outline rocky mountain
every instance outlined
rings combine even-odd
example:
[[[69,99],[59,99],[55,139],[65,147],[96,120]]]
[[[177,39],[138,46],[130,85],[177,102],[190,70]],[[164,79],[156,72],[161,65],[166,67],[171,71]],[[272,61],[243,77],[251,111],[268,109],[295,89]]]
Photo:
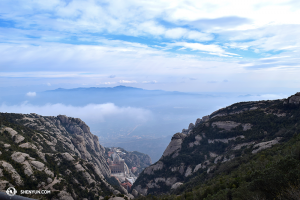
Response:
[[[201,199],[233,199],[233,195],[240,195],[238,199],[244,199],[247,195],[237,194],[237,191],[249,191],[254,188],[258,189],[262,188],[256,199],[271,199],[281,196],[271,188],[277,188],[280,193],[278,186],[285,187],[299,179],[300,162],[300,158],[298,153],[293,154],[294,150],[290,147],[295,146],[297,152],[300,144],[298,134],[300,131],[300,92],[286,99],[268,101],[246,102],[240,102],[218,110],[209,115],[197,120],[195,124],[191,123],[187,129],[183,129],[181,133],[175,133],[159,161],[148,167],[141,173],[133,186],[133,191],[143,195],[152,194],[173,193],[174,195],[177,191],[186,192],[177,199],[195,199],[195,194]],[[286,170],[290,170],[291,175],[282,177]],[[192,197],[187,198],[186,191],[191,193]],[[236,175],[239,173],[231,173],[238,168],[240,176]],[[244,189],[238,190],[238,186],[243,184]],[[239,166],[242,166],[249,171],[244,172]],[[220,197],[214,198],[211,196],[218,193]],[[277,184],[269,187],[262,184]],[[273,179],[272,174],[278,176]],[[259,195],[265,195],[265,197],[260,198]],[[291,141],[293,138],[293,143],[286,143]],[[213,183],[208,181],[215,179]],[[191,188],[197,186],[195,190]],[[264,159],[268,156],[268,160]],[[262,170],[270,170],[266,172]]]
[[[128,167],[135,176],[137,176],[147,167],[152,164],[150,156],[137,151],[126,151],[125,149],[119,147],[113,149],[117,149],[117,152],[119,156],[123,159]],[[105,157],[108,158],[109,158],[108,154],[112,151],[112,148],[105,148]]]
[[[28,195],[32,198],[57,199],[100,199],[114,195],[117,196],[122,196],[126,195],[128,199],[133,198],[123,187],[118,184],[117,180],[111,177],[110,170],[104,157],[105,151],[104,147],[99,144],[98,137],[92,134],[89,128],[82,120],[61,115],[56,117],[50,116],[46,117],[35,114],[26,114],[0,113],[0,190],[4,191],[9,187],[13,186],[18,190],[51,190],[51,194],[47,195]]]

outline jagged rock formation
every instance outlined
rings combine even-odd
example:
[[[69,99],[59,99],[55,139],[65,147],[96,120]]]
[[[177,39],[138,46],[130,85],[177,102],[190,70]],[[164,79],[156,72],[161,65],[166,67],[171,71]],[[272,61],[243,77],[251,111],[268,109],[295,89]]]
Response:
[[[131,195],[112,177],[104,155],[106,150],[99,144],[98,137],[92,134],[89,128],[82,120],[61,115],[56,117],[48,116],[47,117],[34,114],[20,114],[0,113],[0,191],[5,191],[9,186],[13,186],[19,189],[47,189],[52,190],[52,194],[48,199],[69,199],[98,198],[112,195],[125,194],[130,200]],[[30,196],[33,198],[39,198],[36,196]],[[115,188],[110,185],[115,185]]]
[[[119,147],[113,149],[118,149],[118,152],[116,152],[120,157],[120,158],[124,159],[124,160],[130,171],[133,175],[137,177],[145,168],[152,164],[150,156],[146,154],[140,152],[134,151],[131,152]],[[110,156],[107,154],[111,154],[112,149],[110,148],[105,148],[105,156],[107,160]]]
[[[197,176],[204,175],[208,178],[213,176],[214,171],[227,163],[244,155],[253,155],[263,150],[290,139],[300,128],[300,123],[298,126],[298,120],[300,116],[299,103],[300,105],[300,92],[286,99],[270,101],[244,102],[234,104],[225,108],[220,109],[214,112],[210,115],[196,120],[195,125],[191,123],[188,129],[183,129],[182,133],[176,133],[168,146],[159,161],[145,169],[140,175],[133,186],[136,191],[142,195],[163,193],[172,191],[191,180]]]

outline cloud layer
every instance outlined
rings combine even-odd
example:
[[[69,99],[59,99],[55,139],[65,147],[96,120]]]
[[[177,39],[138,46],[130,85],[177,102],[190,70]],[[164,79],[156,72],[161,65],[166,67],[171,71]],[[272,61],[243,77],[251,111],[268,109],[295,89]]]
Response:
[[[11,105],[9,106],[4,104],[0,105],[1,112],[16,113],[21,113],[25,114],[34,113],[45,116],[49,116],[66,115],[70,117],[79,118],[88,123],[104,123],[108,122],[111,123],[113,122],[118,123],[118,120],[125,120],[132,123],[144,123],[151,119],[152,115],[151,111],[144,109],[140,108],[128,107],[118,107],[112,103],[100,104],[90,104],[81,107],[77,106],[68,105],[60,104],[50,104],[39,106],[26,103],[19,105]],[[115,119],[115,121],[112,120]]]
[[[300,29],[300,9],[298,1],[282,0],[256,0],[245,2],[234,0],[219,1],[215,0],[194,1],[190,0],[158,1],[118,0],[67,0],[55,0],[48,2],[35,0],[25,1],[17,0],[12,4],[10,0],[1,0],[0,5],[0,80],[9,86],[7,79],[13,78],[15,82],[21,83],[32,90],[29,86],[45,84],[52,86],[65,87],[67,82],[71,88],[81,85],[99,86],[123,84],[132,85],[154,89],[161,88],[169,90],[182,90],[191,88],[194,92],[201,88],[222,91],[225,86],[214,84],[206,85],[209,81],[230,80],[228,87],[250,87],[249,83],[258,83],[251,85],[252,90],[259,89],[263,86],[266,92],[275,82],[290,86],[299,80],[293,75],[299,73]],[[194,77],[193,83],[181,80],[185,77]],[[34,78],[39,81],[34,82],[26,78]],[[275,84],[273,89],[279,86]],[[195,83],[199,86],[197,90]]]

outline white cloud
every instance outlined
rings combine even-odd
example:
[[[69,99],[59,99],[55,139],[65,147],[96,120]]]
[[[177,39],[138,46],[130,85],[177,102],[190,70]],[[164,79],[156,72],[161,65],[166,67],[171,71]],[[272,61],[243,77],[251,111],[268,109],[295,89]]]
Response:
[[[35,97],[36,96],[36,92],[29,92],[25,94],[30,97]]]
[[[104,84],[106,85],[115,84],[117,83],[115,82],[105,82]]]
[[[174,43],[170,43],[167,45],[172,46],[181,46],[185,48],[189,48],[189,49],[201,51],[208,52],[210,54],[221,56],[230,57],[228,56],[234,55],[238,55],[236,54],[227,52],[224,50],[219,46],[214,44],[209,45],[205,45],[200,43],[194,43],[180,42],[176,42]]]
[[[100,104],[89,104],[83,107],[60,104],[49,104],[41,106],[33,105],[26,103],[19,105],[13,105],[11,106],[3,104],[0,107],[1,112],[16,113],[25,113],[23,114],[36,113],[45,116],[56,116],[61,114],[66,115],[71,117],[80,118],[84,121],[88,123],[89,122],[105,122],[109,118],[116,118],[116,117],[128,120],[128,121],[132,120],[140,123],[144,123],[152,117],[151,111],[144,109],[140,108],[128,107],[118,107],[112,103]]]
[[[120,80],[119,83],[137,83],[137,81],[133,80],[129,81],[131,80]]]
[[[151,80],[153,81],[144,81],[141,83],[150,84],[154,84],[158,82],[155,80]]]

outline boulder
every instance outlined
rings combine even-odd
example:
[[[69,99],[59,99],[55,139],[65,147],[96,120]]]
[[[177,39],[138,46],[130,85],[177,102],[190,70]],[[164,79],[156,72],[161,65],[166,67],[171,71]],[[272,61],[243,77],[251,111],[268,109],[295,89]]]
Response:
[[[20,143],[19,147],[24,148],[28,148],[37,149],[37,147],[33,144],[29,142],[21,144]]]
[[[17,134],[15,138],[14,142],[17,144],[21,142],[25,139],[22,135],[18,134]]]
[[[181,186],[183,183],[179,182],[178,182],[174,184],[173,184],[171,188],[173,190],[174,190]]]
[[[27,176],[29,176],[33,175],[33,171],[31,166],[29,162],[27,161],[25,161],[21,164],[23,164],[24,172]]]
[[[12,160],[13,160],[19,163],[23,163],[25,161],[26,157],[30,157],[29,154],[24,153],[20,152],[14,152],[11,156]]]
[[[18,134],[17,131],[16,131],[9,127],[5,127],[7,128],[4,128],[4,130],[10,133],[11,137],[13,137]]]
[[[192,168],[189,166],[186,171],[185,176],[186,177],[190,176],[191,174],[192,176]]]
[[[44,170],[45,166],[44,164],[38,161],[30,161],[32,166],[38,170],[40,171]]]
[[[22,179],[21,177],[13,167],[12,165],[4,161],[0,161],[0,165],[2,165],[5,170],[9,173],[11,174],[11,176],[15,181],[18,186],[22,185],[24,184]]]
[[[68,161],[71,161],[76,160],[68,153],[62,153],[62,155],[61,153],[62,157]]]

